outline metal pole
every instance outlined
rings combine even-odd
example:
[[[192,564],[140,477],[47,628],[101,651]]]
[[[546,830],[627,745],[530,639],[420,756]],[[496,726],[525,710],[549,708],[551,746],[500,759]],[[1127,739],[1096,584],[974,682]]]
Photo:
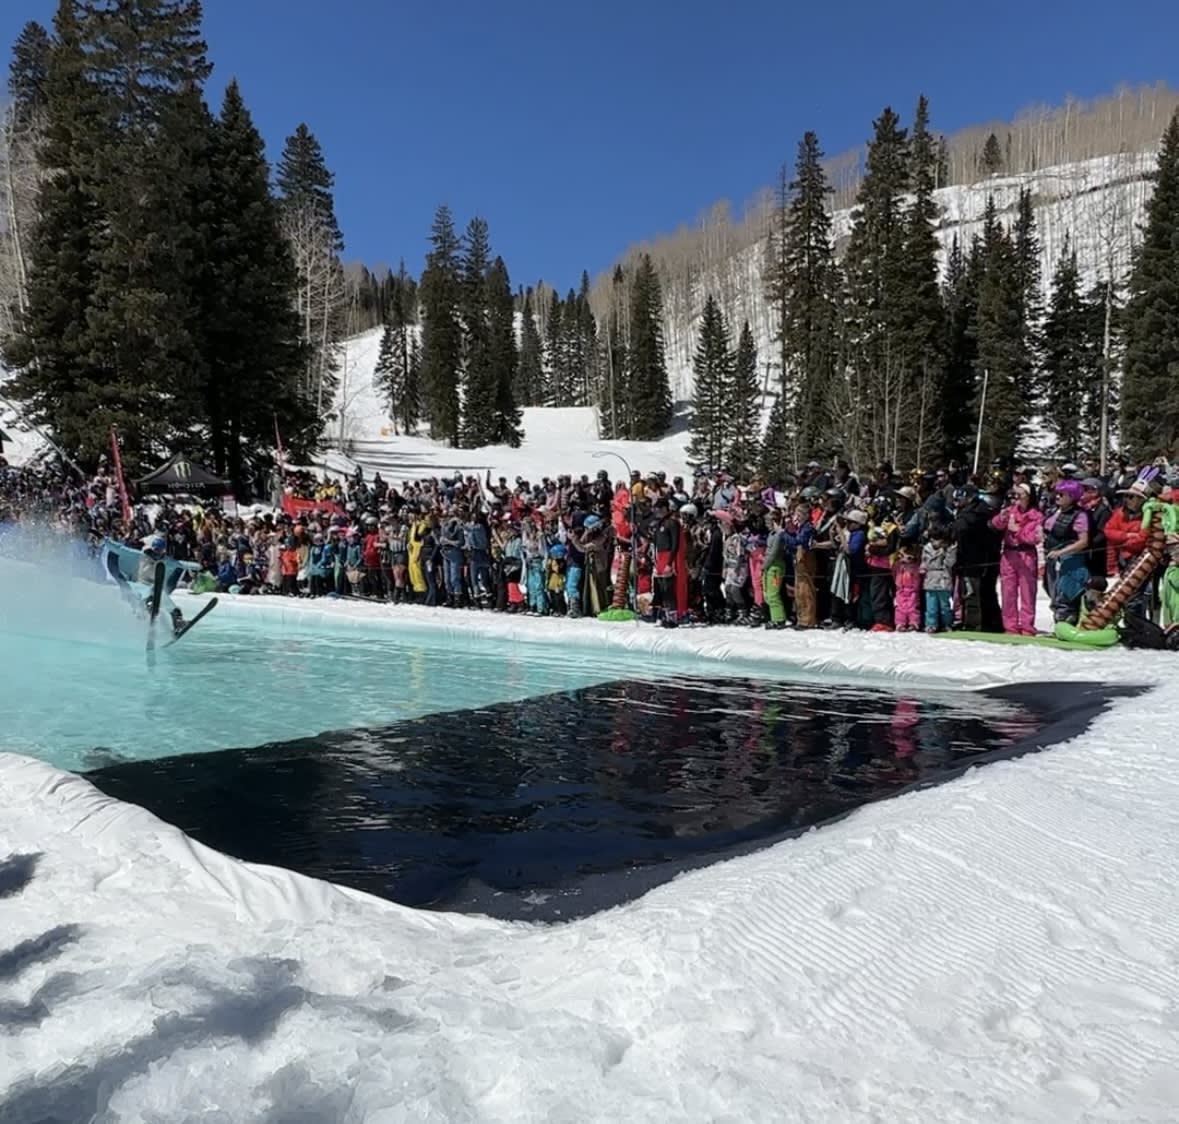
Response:
[[[972,473],[977,473],[978,469],[981,449],[982,428],[984,417],[989,375],[989,370],[984,369],[984,377],[980,401],[979,415]]]
[[[1103,479],[1108,472],[1109,440],[1110,355],[1111,344],[1112,278],[1106,284],[1105,316],[1104,321],[1100,432],[1100,474]]]

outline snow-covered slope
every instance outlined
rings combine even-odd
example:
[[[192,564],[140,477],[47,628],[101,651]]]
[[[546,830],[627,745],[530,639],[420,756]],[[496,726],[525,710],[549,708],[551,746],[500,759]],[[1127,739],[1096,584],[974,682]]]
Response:
[[[525,438],[519,450],[500,445],[476,449],[455,449],[420,436],[396,434],[384,401],[373,381],[382,330],[377,329],[348,341],[344,354],[336,406],[337,418],[325,431],[325,444],[329,450],[319,459],[324,468],[347,473],[359,464],[369,476],[378,471],[389,481],[440,476],[459,472],[513,479],[519,475],[533,482],[563,472],[592,475],[605,468],[614,480],[625,474],[619,456],[630,466],[645,472],[661,470],[672,476],[686,472],[687,432],[680,428],[658,443],[599,440],[597,413],[593,407],[524,409],[522,423]]]
[[[1045,293],[1067,238],[1076,250],[1082,277],[1087,286],[1106,276],[1111,265],[1115,277],[1124,278],[1128,270],[1133,242],[1152,188],[1149,176],[1157,161],[1153,152],[1107,156],[1045,169],[1025,175],[992,176],[973,184],[948,187],[935,192],[942,216],[938,233],[943,261],[956,236],[965,246],[980,229],[988,197],[993,196],[1002,217],[1012,220],[1021,188],[1030,188],[1035,202],[1038,235],[1041,243],[1041,272]],[[757,343],[764,373],[773,362],[775,320],[765,300],[761,276],[767,248],[764,238],[734,252],[716,268],[696,270],[690,280],[664,278],[665,336],[673,396],[684,401],[691,397],[693,382],[691,363],[697,340],[698,324],[706,296],[713,293],[736,328],[748,318]],[[851,209],[835,211],[833,225],[837,246],[843,244],[851,229]]]

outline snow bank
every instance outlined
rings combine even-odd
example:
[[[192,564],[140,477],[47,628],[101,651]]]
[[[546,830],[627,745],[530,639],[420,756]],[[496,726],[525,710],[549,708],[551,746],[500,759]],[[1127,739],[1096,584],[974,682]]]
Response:
[[[591,619],[537,618],[325,598],[312,601],[273,597],[222,595],[216,615],[224,621],[229,613],[289,631],[378,631],[421,636],[426,643],[458,648],[531,644],[602,652],[649,653],[652,679],[667,672],[667,661],[713,661],[727,673],[776,674],[793,677],[837,679],[881,684],[982,689],[1017,682],[1056,681],[1154,683],[1159,679],[1160,655],[1120,649],[1086,652],[941,639],[920,634],[844,633],[840,631],[772,632],[725,626],[667,629],[638,622],[604,622]],[[193,597],[178,601],[190,616],[203,598]]]
[[[1172,1121],[1179,1094],[1179,749],[1173,725],[1179,702],[1173,657],[1018,650],[913,637],[788,636],[757,637],[758,654],[787,669],[809,660],[830,674],[971,682],[1111,674],[1162,685],[1145,697],[1120,703],[1071,744],[860,810],[846,820],[768,850],[686,875],[617,910],[554,928],[416,912],[280,871],[247,865],[208,851],[146,813],[103,797],[85,781],[24,758],[0,754],[0,916],[0,1120],[205,1121],[840,1121]],[[447,644],[472,634],[531,644],[536,636],[718,658],[750,646],[750,634],[515,620],[343,604],[309,606],[226,599],[225,614],[267,614],[284,626],[443,628]]]

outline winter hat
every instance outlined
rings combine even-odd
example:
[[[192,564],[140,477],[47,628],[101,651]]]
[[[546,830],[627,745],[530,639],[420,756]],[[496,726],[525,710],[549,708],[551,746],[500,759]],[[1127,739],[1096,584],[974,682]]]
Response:
[[[1088,477],[1082,480],[1082,489],[1100,492],[1104,490],[1105,485],[1098,477]]]
[[[1014,484],[1013,491],[1019,494],[1030,497],[1031,495],[1031,489],[1029,485],[1025,483]]]

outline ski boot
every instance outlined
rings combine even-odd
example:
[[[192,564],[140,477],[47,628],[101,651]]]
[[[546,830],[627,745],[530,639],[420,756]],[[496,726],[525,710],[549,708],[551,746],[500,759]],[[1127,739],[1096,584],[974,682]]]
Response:
[[[174,637],[178,637],[185,631],[185,621],[181,610],[174,607],[171,611],[171,618],[173,634]]]

